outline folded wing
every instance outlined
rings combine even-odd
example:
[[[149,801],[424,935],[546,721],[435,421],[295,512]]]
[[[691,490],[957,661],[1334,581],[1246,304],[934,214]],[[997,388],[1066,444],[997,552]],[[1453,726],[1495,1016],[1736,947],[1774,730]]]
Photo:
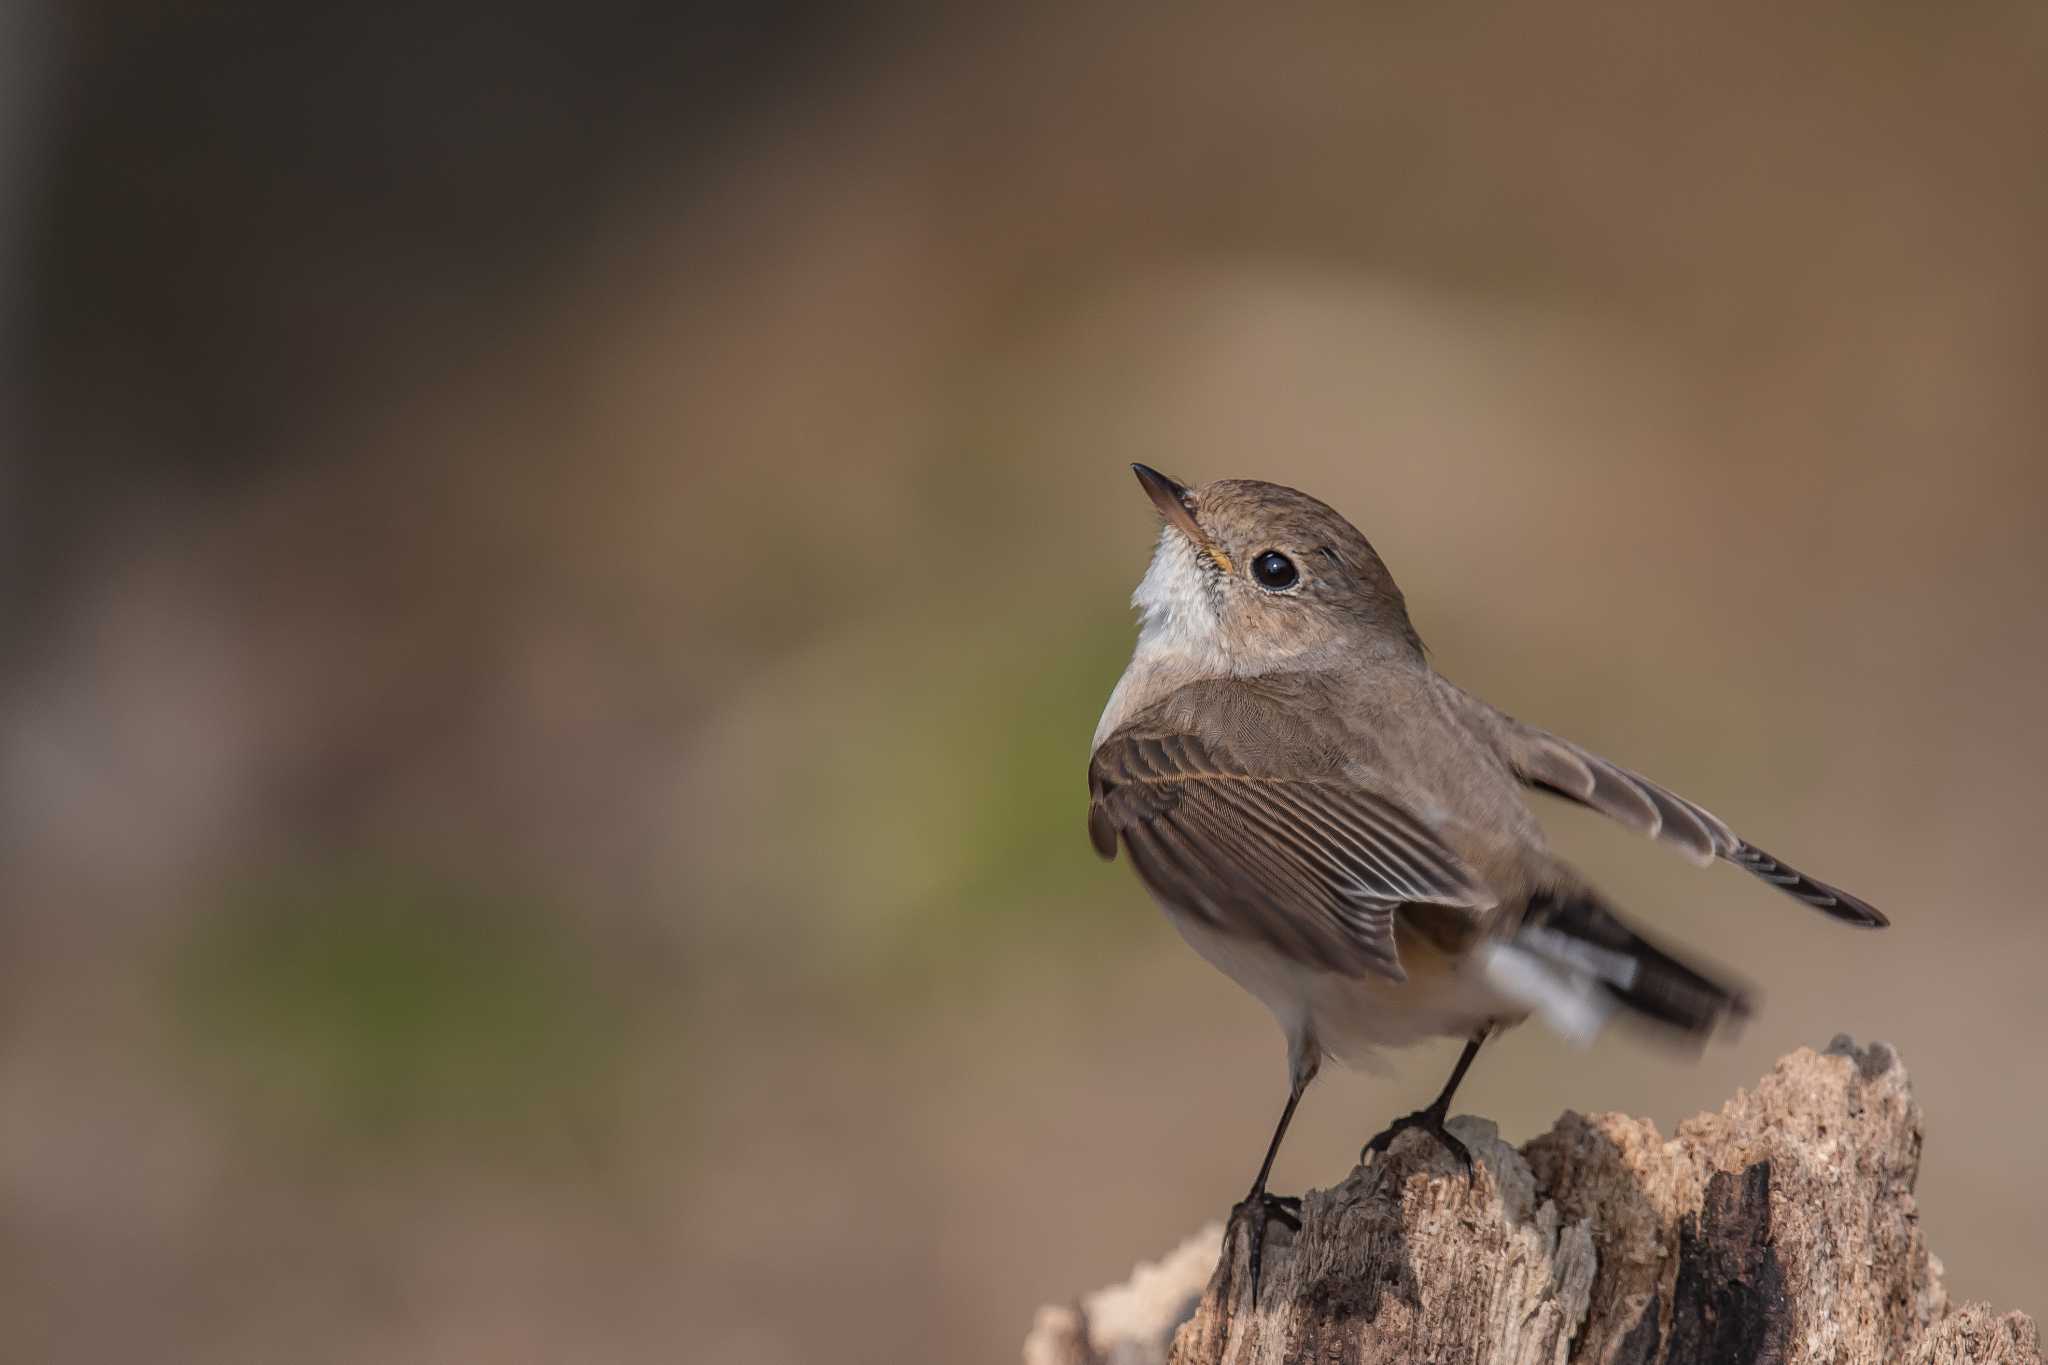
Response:
[[[1090,836],[1099,854],[1113,859],[1120,839],[1147,885],[1165,901],[1224,933],[1258,939],[1306,965],[1352,974],[1370,972],[1404,980],[1394,938],[1394,913],[1402,904],[1423,903],[1480,911],[1494,902],[1467,866],[1419,821],[1391,799],[1337,776],[1279,777],[1249,771],[1221,747],[1194,735],[1127,728],[1105,740],[1090,763]]]

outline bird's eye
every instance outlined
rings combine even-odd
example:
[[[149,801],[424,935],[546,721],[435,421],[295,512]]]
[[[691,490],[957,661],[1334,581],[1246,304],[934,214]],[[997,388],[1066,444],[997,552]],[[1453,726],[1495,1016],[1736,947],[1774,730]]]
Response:
[[[1267,550],[1253,559],[1251,566],[1253,576],[1262,587],[1274,591],[1286,590],[1298,580],[1298,571],[1294,563],[1286,556],[1277,551]]]

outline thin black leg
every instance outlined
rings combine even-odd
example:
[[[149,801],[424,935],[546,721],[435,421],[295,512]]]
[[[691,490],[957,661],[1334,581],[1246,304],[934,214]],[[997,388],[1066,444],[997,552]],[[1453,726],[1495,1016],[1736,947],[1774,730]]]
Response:
[[[1454,1095],[1471,1064],[1491,1032],[1491,1026],[1480,1030],[1467,1041],[1449,1077],[1438,1096],[1424,1109],[1399,1119],[1372,1139],[1361,1153],[1361,1162],[1370,1154],[1385,1152],[1399,1133],[1410,1128],[1420,1128],[1432,1134],[1464,1167],[1469,1178],[1473,1164],[1470,1151],[1461,1140],[1449,1133],[1445,1125]]]
[[[1436,1099],[1430,1107],[1446,1116],[1457,1089],[1488,1035],[1488,1031],[1481,1031],[1466,1042],[1450,1076]]]
[[[1256,1196],[1264,1192],[1272,1168],[1301,1096],[1301,1090],[1297,1088],[1292,1090],[1281,1115],[1252,1188],[1251,1195]]]
[[[1234,1226],[1240,1217],[1251,1221],[1248,1263],[1252,1303],[1256,1306],[1261,1278],[1263,1243],[1267,1223],[1278,1221],[1298,1232],[1300,1200],[1296,1197],[1274,1196],[1266,1192],[1267,1181],[1306,1084],[1303,1079],[1294,1084],[1270,1142],[1257,1176],[1246,1198],[1233,1209],[1230,1222]],[[1227,1229],[1224,1256],[1230,1256],[1230,1243]]]

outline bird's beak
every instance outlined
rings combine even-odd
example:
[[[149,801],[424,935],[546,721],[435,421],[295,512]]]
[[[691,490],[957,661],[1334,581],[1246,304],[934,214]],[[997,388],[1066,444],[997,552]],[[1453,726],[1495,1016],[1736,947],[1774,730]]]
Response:
[[[1132,469],[1146,493],[1167,523],[1187,536],[1191,542],[1205,553],[1227,574],[1233,567],[1227,555],[1212,544],[1208,536],[1196,521],[1188,505],[1186,488],[1149,466],[1133,463]]]

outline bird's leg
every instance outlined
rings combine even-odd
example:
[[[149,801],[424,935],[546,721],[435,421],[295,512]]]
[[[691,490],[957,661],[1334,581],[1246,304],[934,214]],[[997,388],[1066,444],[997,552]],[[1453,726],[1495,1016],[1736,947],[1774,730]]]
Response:
[[[1275,1129],[1256,1178],[1245,1199],[1233,1207],[1226,1230],[1224,1255],[1227,1265],[1230,1257],[1231,1233],[1241,1218],[1251,1223],[1248,1262],[1252,1304],[1256,1306],[1261,1279],[1263,1244],[1267,1224],[1277,1221],[1295,1231],[1300,1231],[1300,1197],[1271,1195],[1266,1190],[1267,1181],[1302,1094],[1318,1069],[1321,1052],[1312,1045],[1298,1045],[1292,1050],[1290,1094]]]
[[[1426,1108],[1399,1119],[1373,1138],[1361,1152],[1360,1161],[1366,1161],[1368,1154],[1385,1152],[1398,1134],[1410,1128],[1420,1128],[1428,1132],[1460,1162],[1469,1178],[1473,1167],[1473,1157],[1463,1142],[1447,1130],[1446,1123],[1454,1094],[1480,1048],[1492,1032],[1492,1025],[1485,1025],[1468,1040],[1450,1076],[1437,1097]]]
[[[1230,1222],[1233,1228],[1241,1218],[1250,1224],[1248,1262],[1252,1303],[1256,1304],[1261,1278],[1263,1243],[1267,1224],[1276,1220],[1298,1232],[1300,1199],[1268,1194],[1266,1187],[1271,1168],[1301,1095],[1299,1087],[1292,1090],[1274,1133],[1258,1175],[1245,1199],[1232,1208]],[[1226,1237],[1226,1256],[1230,1253]]]

